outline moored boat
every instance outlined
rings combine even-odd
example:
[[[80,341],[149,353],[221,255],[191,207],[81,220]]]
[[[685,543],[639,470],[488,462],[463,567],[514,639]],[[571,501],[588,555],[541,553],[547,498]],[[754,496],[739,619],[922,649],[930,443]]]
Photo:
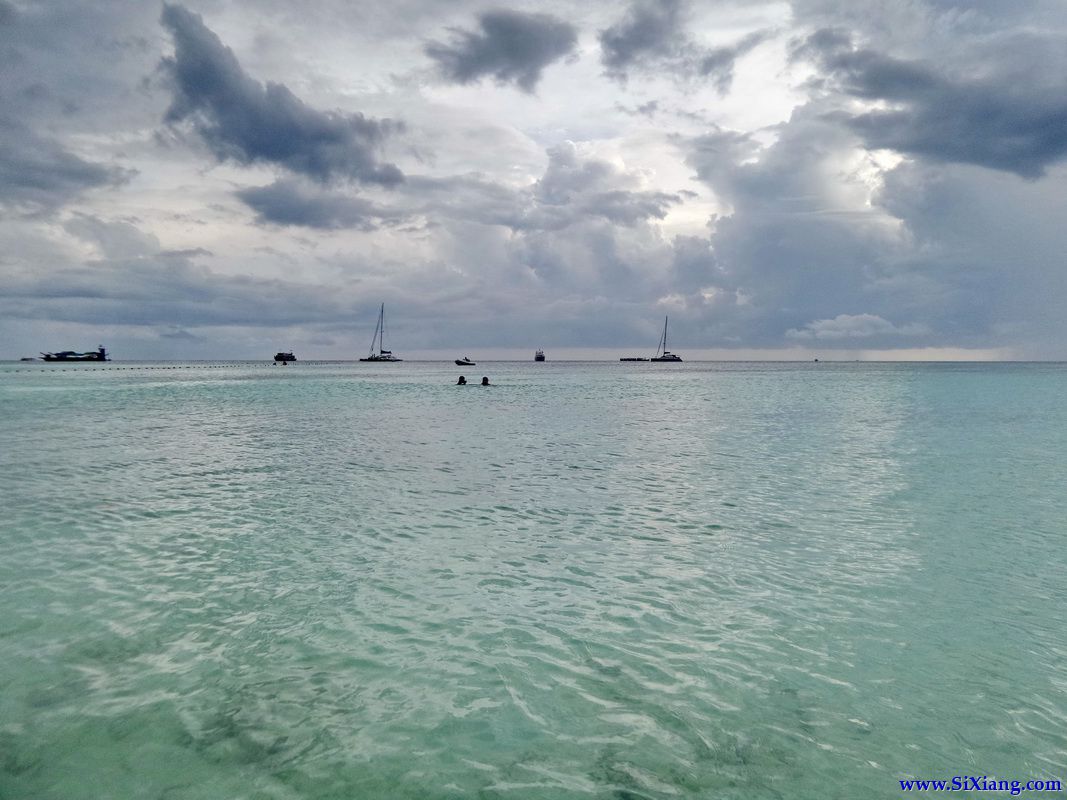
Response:
[[[683,360],[679,356],[670,352],[667,348],[667,323],[668,319],[665,315],[665,321],[663,333],[655,356],[650,358],[649,361],[654,362],[680,362]]]
[[[362,362],[399,362],[403,360],[393,355],[392,351],[384,349],[384,303],[381,303],[380,312],[368,357],[358,359]]]
[[[44,361],[62,361],[66,362],[77,361],[109,361],[105,348],[100,345],[96,351],[83,352],[65,351],[50,352],[46,353],[42,352],[41,355]]]

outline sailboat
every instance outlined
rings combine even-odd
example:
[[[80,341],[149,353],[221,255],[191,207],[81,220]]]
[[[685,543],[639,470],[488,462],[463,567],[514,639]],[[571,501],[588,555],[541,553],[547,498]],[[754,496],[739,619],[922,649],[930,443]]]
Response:
[[[392,351],[384,349],[384,303],[381,303],[379,316],[371,345],[370,352],[368,357],[358,359],[362,362],[399,362],[403,360],[393,355]]]
[[[648,359],[652,362],[681,362],[682,360],[679,356],[670,352],[667,348],[667,317],[665,316],[664,330],[661,339],[657,348],[657,352],[655,356]]]

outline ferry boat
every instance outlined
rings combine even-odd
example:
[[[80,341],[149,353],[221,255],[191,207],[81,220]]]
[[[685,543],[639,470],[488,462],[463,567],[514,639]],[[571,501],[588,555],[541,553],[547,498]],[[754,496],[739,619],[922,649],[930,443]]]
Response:
[[[543,362],[546,360],[544,352],[542,349],[537,349],[535,353],[534,360],[537,362]]]
[[[297,359],[291,350],[290,352],[279,352],[274,355],[274,361],[283,363],[296,361]]]
[[[96,351],[82,352],[64,351],[41,353],[43,360],[50,362],[60,361],[69,362],[76,361],[80,362],[95,361],[109,361],[105,348],[100,345]]]

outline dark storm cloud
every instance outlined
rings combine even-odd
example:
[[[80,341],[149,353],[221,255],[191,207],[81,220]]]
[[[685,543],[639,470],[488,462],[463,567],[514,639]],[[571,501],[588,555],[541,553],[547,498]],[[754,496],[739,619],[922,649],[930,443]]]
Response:
[[[685,46],[686,40],[682,25],[681,0],[638,0],[630,8],[625,19],[600,32],[599,37],[602,54],[602,62],[610,76],[625,79],[629,67],[654,59],[660,59],[674,56]]]
[[[451,43],[431,42],[424,47],[425,53],[436,62],[441,73],[447,80],[462,84],[470,83],[490,76],[501,84],[513,83],[525,92],[533,92],[545,67],[573,52],[577,41],[577,30],[568,23],[546,14],[521,12],[501,9],[482,13],[478,19],[480,32],[453,29]]]
[[[237,191],[235,195],[256,212],[258,223],[287,226],[296,226],[323,229],[353,229],[365,231],[375,230],[385,223],[399,221],[400,217],[397,213],[384,209],[365,199],[303,186],[298,181],[280,180],[266,186],[249,188]]]
[[[0,206],[26,213],[39,213],[57,208],[69,202],[88,189],[121,183],[131,175],[129,171],[86,161],[65,149],[60,143],[44,137],[11,120],[0,118]]]
[[[246,74],[233,53],[203,22],[201,17],[178,5],[164,5],[162,22],[174,38],[175,56],[162,61],[175,93],[165,118],[168,123],[189,122],[220,160],[231,159],[243,164],[271,163],[321,181],[343,178],[388,186],[399,184],[404,176],[395,165],[378,161],[378,151],[384,139],[399,126],[390,120],[374,120],[363,115],[320,111],[307,106],[284,85],[272,83],[262,84]]]
[[[685,7],[682,0],[635,0],[624,19],[600,32],[601,58],[607,74],[617,80],[626,81],[632,70],[668,71],[678,78],[703,78],[711,81],[720,93],[728,91],[733,80],[735,61],[767,38],[767,32],[751,33],[733,45],[714,48],[703,47],[691,41],[685,29]]]
[[[847,114],[842,112],[846,125],[861,137],[869,148],[883,148],[940,162],[974,164],[1034,179],[1043,175],[1048,167],[1067,156],[1067,78],[1053,66],[1065,66],[1063,56],[1047,40],[1034,36],[1012,37],[1012,53],[993,52],[974,65],[973,74],[952,74],[935,62],[899,59],[874,50],[854,47],[849,36],[841,31],[824,30],[812,35],[798,52],[814,56],[825,73],[828,86],[856,98],[889,103],[892,108]]]

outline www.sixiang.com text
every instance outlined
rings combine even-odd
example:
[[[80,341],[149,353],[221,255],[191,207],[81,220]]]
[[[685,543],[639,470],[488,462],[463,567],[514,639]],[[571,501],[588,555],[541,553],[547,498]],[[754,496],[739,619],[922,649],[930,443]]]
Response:
[[[1025,792],[1062,792],[1062,782],[1057,779],[1034,779],[1026,781],[1003,779],[987,776],[954,776],[948,779],[899,779],[901,792],[989,792],[1006,793],[1015,797]]]

